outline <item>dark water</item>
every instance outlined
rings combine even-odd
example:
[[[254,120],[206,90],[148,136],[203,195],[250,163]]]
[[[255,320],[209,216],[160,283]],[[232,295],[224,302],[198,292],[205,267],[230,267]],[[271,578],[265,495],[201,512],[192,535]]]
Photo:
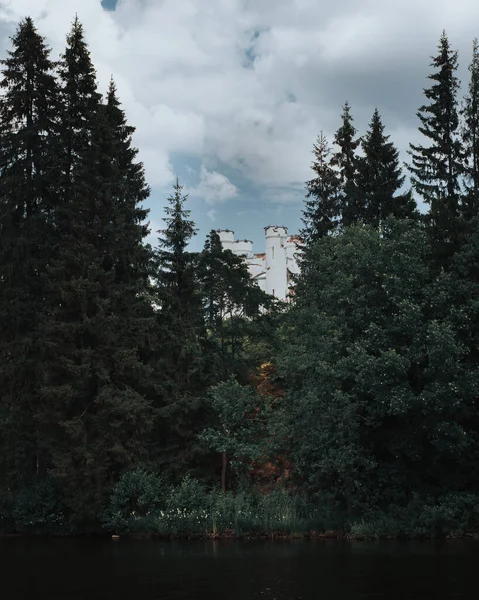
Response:
[[[349,543],[322,541],[306,542],[196,542],[182,543],[81,540],[38,540],[9,539],[0,541],[0,599],[5,600],[151,600],[155,599],[176,600],[310,600],[403,599],[408,600],[479,599],[479,544],[462,542],[430,543]]]

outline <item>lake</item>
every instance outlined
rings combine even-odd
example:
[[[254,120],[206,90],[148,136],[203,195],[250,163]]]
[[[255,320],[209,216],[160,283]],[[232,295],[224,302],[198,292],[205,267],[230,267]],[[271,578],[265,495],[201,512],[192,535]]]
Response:
[[[430,542],[379,543],[324,541],[288,541],[266,542],[207,541],[175,542],[82,539],[78,540],[16,539],[0,539],[1,598],[7,600],[249,600],[310,600],[402,599],[406,600],[479,598],[479,546],[477,542],[449,541],[435,544]]]

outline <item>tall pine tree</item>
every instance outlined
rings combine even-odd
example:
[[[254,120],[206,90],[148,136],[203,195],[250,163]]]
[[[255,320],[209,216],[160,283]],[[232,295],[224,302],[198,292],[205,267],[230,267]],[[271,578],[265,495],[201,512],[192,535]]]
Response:
[[[44,454],[49,457],[48,471],[61,482],[66,503],[74,520],[93,525],[98,517],[112,484],[121,472],[148,458],[148,443],[154,415],[151,400],[151,373],[147,358],[154,334],[154,313],[147,299],[148,258],[143,242],[147,229],[143,223],[146,213],[141,204],[149,194],[141,163],[135,162],[137,152],[132,146],[133,128],[128,126],[111,83],[106,105],[92,106],[93,115],[86,115],[88,141],[75,156],[70,180],[68,200],[60,209],[59,228],[61,243],[49,268],[46,301],[48,312],[42,322],[41,334],[48,350],[39,357],[44,375],[38,418],[43,432]]]
[[[158,334],[161,339],[157,368],[161,376],[161,396],[158,402],[157,461],[175,476],[194,466],[197,454],[196,437],[201,426],[203,399],[208,382],[205,378],[205,358],[203,350],[206,335],[203,318],[200,292],[197,277],[198,254],[189,251],[189,244],[196,234],[195,224],[190,217],[190,211],[184,207],[188,197],[182,193],[183,187],[177,178],[165,209],[165,228],[159,231],[158,245],[154,256],[155,303],[158,307],[157,314]]]
[[[459,121],[457,99],[459,84],[456,74],[458,63],[458,53],[451,49],[447,34],[443,32],[439,43],[437,56],[433,57],[431,66],[435,69],[428,77],[432,82],[432,86],[424,90],[424,94],[429,103],[421,106],[417,114],[421,124],[418,131],[426,138],[426,145],[419,145],[410,144],[411,163],[409,167],[413,187],[430,207],[430,211],[427,217],[434,254],[439,265],[445,265],[452,254],[457,250],[460,225],[459,221],[460,211],[460,180],[462,171],[461,158],[461,147],[459,137]]]
[[[335,132],[334,141],[338,148],[332,158],[331,164],[339,170],[341,190],[340,195],[341,219],[343,228],[358,223],[364,217],[364,208],[361,203],[361,199],[358,193],[357,182],[357,174],[358,161],[356,152],[361,140],[355,137],[357,132],[351,112],[351,107],[347,101],[343,107],[343,111],[341,116],[342,122],[341,127]]]
[[[463,119],[462,128],[462,143],[464,163],[465,191],[462,201],[462,211],[463,218],[467,221],[475,217],[479,216],[479,50],[477,38],[473,43],[472,59],[469,67],[470,75],[469,88],[463,104],[461,114]]]
[[[62,87],[61,91],[62,107],[61,115],[62,133],[62,144],[60,150],[60,162],[62,169],[62,177],[59,183],[62,193],[63,206],[67,207],[70,197],[75,169],[79,159],[89,147],[95,115],[101,101],[101,96],[97,90],[96,73],[84,35],[83,26],[76,16],[67,38],[67,46],[59,63],[59,74]]]
[[[56,186],[58,171],[54,149],[58,135],[59,94],[49,49],[29,17],[20,23],[12,41],[13,48],[6,59],[1,61],[3,77],[0,84],[3,93],[0,99],[0,406],[0,486],[14,487],[23,479],[42,472],[38,424],[35,419],[35,408],[39,401],[38,393],[42,375],[36,359],[44,341],[38,333],[38,322],[44,311],[43,275],[51,255],[52,209],[56,203]]]
[[[362,148],[364,155],[359,161],[358,186],[359,195],[363,198],[362,203],[364,207],[364,222],[377,228],[389,215],[399,218],[416,218],[418,214],[415,202],[410,192],[399,193],[405,179],[401,169],[398,150],[384,133],[384,128],[379,111],[375,108],[368,131],[362,140]]]
[[[315,177],[306,183],[307,194],[302,219],[304,225],[301,235],[306,246],[321,238],[336,231],[340,223],[340,181],[338,173],[331,164],[330,149],[326,136],[321,132],[314,146],[314,159],[311,167],[314,173]]]

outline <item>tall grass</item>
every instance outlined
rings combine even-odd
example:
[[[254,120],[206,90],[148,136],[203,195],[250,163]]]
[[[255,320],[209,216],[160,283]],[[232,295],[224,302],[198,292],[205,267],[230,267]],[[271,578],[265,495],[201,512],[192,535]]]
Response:
[[[133,490],[127,478],[120,481],[112,496],[110,506],[104,516],[104,526],[109,530],[116,533],[149,533],[163,536],[178,535],[211,537],[222,536],[258,536],[303,535],[312,529],[321,529],[322,525],[318,512],[300,498],[288,494],[286,490],[278,489],[267,495],[244,492],[223,492],[219,490],[207,490],[197,481],[187,478],[179,485],[171,487],[161,493],[152,493],[151,486],[153,480],[149,474],[140,484],[150,488],[148,492],[145,488]],[[150,498],[150,506],[144,506],[130,497],[136,494],[138,498],[145,497]],[[126,497],[124,491],[126,487],[129,491],[130,496]],[[158,503],[152,502],[151,498],[159,498]]]
[[[334,514],[315,505],[298,495],[292,495],[282,488],[265,495],[253,490],[224,493],[216,489],[208,490],[196,480],[187,477],[178,486],[169,486],[156,476],[139,470],[125,475],[118,483],[112,495],[109,507],[104,516],[104,528],[115,533],[139,533],[163,536],[199,536],[203,537],[244,536],[291,537],[334,530],[355,539],[423,538],[454,537],[479,534],[479,502],[476,496],[464,493],[443,495],[439,498],[413,496],[407,506],[391,506],[381,512],[367,512],[359,519]]]

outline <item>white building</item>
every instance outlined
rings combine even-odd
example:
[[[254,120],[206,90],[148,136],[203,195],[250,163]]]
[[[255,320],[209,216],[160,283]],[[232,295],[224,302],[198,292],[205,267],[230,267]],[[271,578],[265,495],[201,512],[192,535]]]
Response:
[[[291,276],[300,272],[297,257],[299,251],[298,244],[299,240],[298,236],[288,236],[288,229],[283,226],[269,226],[264,228],[265,232],[265,252],[257,254],[253,253],[253,243],[249,240],[235,240],[233,230],[217,230],[224,249],[229,249],[236,255],[244,257],[252,277],[257,280],[260,288],[267,293],[283,301],[289,301],[291,294]]]

